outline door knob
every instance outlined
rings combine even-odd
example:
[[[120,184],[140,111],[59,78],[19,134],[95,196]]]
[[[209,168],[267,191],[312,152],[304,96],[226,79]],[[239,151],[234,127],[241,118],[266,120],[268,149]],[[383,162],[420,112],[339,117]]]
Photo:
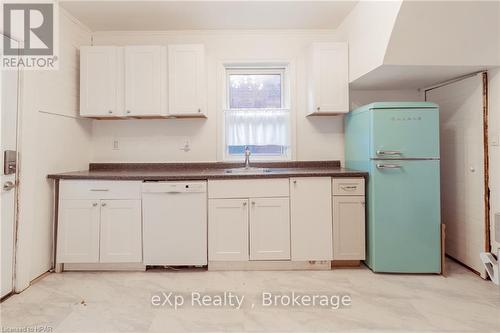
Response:
[[[9,191],[13,189],[15,187],[15,183],[11,181],[6,181],[3,185],[2,189],[5,191]]]

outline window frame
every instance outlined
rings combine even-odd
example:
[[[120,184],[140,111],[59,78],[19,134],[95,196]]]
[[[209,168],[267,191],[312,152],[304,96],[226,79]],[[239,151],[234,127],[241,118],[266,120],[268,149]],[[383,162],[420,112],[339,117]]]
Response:
[[[282,110],[288,112],[288,139],[289,145],[284,154],[278,155],[252,155],[251,160],[256,161],[288,161],[292,160],[294,148],[294,139],[292,135],[293,131],[292,126],[295,126],[292,116],[291,103],[291,88],[290,63],[256,63],[248,64],[240,63],[222,64],[223,75],[222,76],[222,111],[221,120],[222,124],[221,139],[222,152],[221,156],[223,161],[229,161],[233,162],[242,160],[243,155],[234,155],[228,154],[226,142],[226,134],[225,111],[231,111]],[[229,89],[230,78],[228,76],[232,74],[279,74],[281,77],[281,108],[230,108],[229,100],[230,96]]]

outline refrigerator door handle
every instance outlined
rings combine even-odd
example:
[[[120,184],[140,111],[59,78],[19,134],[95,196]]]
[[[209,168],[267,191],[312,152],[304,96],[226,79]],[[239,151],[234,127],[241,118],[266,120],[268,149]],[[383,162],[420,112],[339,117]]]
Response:
[[[380,169],[398,169],[402,168],[402,166],[397,164],[377,164],[376,167]]]
[[[378,155],[401,155],[403,154],[399,151],[393,150],[377,150],[376,153]]]

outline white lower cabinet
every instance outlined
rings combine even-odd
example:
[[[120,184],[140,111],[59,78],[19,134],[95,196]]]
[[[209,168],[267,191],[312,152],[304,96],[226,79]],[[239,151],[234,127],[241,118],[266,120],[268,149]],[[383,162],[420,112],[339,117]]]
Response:
[[[249,217],[248,204],[248,199],[209,199],[208,210],[208,252],[209,260],[214,261],[245,261],[249,259],[248,246],[248,221]]]
[[[250,260],[290,260],[290,229],[289,206],[289,198],[250,198]]]
[[[142,263],[142,223],[140,182],[130,181],[91,181],[69,180],[60,182],[58,217],[56,263]]]
[[[299,261],[320,260],[333,260],[332,215],[332,197],[331,180],[329,177],[300,177],[290,179],[291,230],[291,259]]]
[[[289,198],[225,198],[223,199],[209,199],[208,233],[209,261],[237,261],[260,260],[290,260],[290,239]]]
[[[333,242],[334,246],[333,251],[333,256],[334,260],[365,260],[365,196],[333,196]]]
[[[141,200],[101,200],[100,240],[100,263],[117,263],[124,262],[129,263],[140,262],[142,258],[141,216]]]
[[[57,236],[57,261],[63,263],[95,263],[99,262],[99,229],[100,211],[99,200],[61,200],[59,206],[59,224]]]

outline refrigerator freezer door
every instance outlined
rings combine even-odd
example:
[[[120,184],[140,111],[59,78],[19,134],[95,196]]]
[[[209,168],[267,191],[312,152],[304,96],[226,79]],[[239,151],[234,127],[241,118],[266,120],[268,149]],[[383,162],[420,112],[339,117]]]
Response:
[[[439,273],[441,265],[440,226],[440,168],[438,160],[402,160],[386,161],[380,160],[371,162],[371,170],[368,185],[367,256],[366,264],[375,272],[428,273]]]
[[[401,159],[410,158],[439,158],[439,118],[438,109],[402,109],[392,109],[372,110],[371,132],[372,141],[370,154],[372,158],[386,159],[387,158]]]

